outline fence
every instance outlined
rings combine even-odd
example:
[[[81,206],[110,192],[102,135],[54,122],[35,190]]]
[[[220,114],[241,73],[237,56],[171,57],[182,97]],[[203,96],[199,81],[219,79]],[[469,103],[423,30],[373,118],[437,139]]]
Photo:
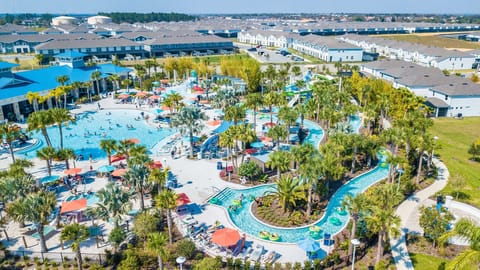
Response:
[[[10,256],[16,256],[23,257],[27,256],[31,258],[39,258],[43,264],[45,259],[62,263],[69,261],[74,260],[77,254],[73,252],[40,252],[24,250],[8,250]],[[98,263],[101,265],[106,262],[106,254],[102,253],[82,253],[82,259],[85,261],[90,261]]]

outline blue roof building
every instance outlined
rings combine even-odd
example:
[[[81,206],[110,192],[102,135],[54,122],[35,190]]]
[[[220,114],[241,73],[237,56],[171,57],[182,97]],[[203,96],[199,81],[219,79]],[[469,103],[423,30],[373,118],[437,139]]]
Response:
[[[24,71],[15,73],[11,71],[12,68],[19,65],[5,62],[0,62],[0,120],[7,118],[10,120],[21,120],[26,118],[33,110],[33,106],[27,102],[27,92],[37,93],[41,96],[46,96],[52,90],[61,85],[57,80],[57,77],[66,75],[69,79],[68,83],[79,82],[83,83],[91,81],[91,73],[99,71],[101,75],[100,88],[98,90],[102,91],[106,89],[107,80],[103,80],[111,75],[116,74],[122,77],[127,76],[131,69],[119,66],[109,63],[92,66],[85,66],[83,59],[86,55],[78,52],[67,52],[56,56],[58,65],[35,70]],[[52,105],[52,100],[48,99],[47,104],[50,108]],[[91,91],[94,89],[83,89],[83,91]]]

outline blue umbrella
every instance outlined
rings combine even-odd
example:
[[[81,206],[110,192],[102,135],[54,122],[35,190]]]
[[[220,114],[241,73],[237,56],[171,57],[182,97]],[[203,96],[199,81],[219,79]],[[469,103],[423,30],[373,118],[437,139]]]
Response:
[[[57,181],[60,177],[61,176],[52,175],[50,176],[46,176],[40,179],[39,181],[40,185],[42,185]]]
[[[97,172],[104,173],[111,172],[115,170],[115,167],[110,165],[106,165],[99,167],[97,170]]]
[[[309,237],[305,238],[296,243],[300,248],[307,252],[315,252],[321,249],[321,247],[320,243]]]
[[[264,147],[264,143],[260,142],[253,142],[255,143],[251,143],[250,146],[254,148],[260,148]]]
[[[163,111],[163,110],[159,108],[156,108],[152,110],[153,113],[159,115],[157,114],[161,114]]]

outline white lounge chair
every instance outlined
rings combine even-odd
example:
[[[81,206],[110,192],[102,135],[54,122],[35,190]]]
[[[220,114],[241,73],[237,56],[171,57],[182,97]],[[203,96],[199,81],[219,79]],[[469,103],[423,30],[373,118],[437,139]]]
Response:
[[[278,254],[274,251],[270,251],[270,252],[263,256],[262,257],[262,263],[271,263],[276,259],[277,255]]]
[[[255,261],[255,262],[259,260],[264,251],[264,247],[261,245],[257,245],[252,253],[249,257],[250,260]]]

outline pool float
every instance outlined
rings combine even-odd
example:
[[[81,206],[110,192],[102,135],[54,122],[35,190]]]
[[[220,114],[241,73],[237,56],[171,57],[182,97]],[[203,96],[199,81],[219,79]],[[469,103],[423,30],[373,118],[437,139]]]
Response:
[[[348,212],[344,209],[340,207],[337,208],[337,213],[340,215],[345,216],[347,213]]]
[[[237,199],[236,199],[232,201],[232,205],[237,206],[241,206],[242,204],[241,200]]]
[[[380,162],[380,167],[385,168],[389,165],[388,164],[387,162],[382,162],[381,164]]]
[[[269,239],[270,235],[270,233],[266,231],[260,231],[259,233],[259,237],[262,239]]]
[[[220,202],[217,198],[213,198],[208,201],[212,204],[219,204]]]
[[[275,233],[271,233],[268,238],[269,238],[270,241],[275,241],[275,242],[280,240],[280,236],[279,235]]]
[[[336,217],[332,217],[329,219],[330,223],[331,223],[336,226],[339,226],[341,223],[340,219]]]
[[[312,232],[320,232],[321,228],[319,226],[313,225],[309,227],[309,231]]]

